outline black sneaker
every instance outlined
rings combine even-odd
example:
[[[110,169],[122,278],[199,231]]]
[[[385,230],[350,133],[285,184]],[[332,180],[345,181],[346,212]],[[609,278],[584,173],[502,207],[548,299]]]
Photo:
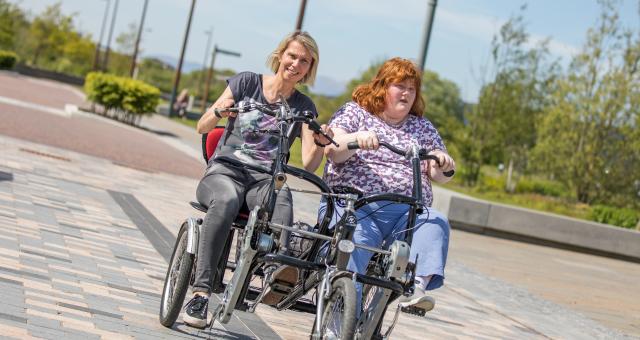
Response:
[[[195,295],[185,306],[185,311],[183,315],[183,320],[187,325],[198,328],[206,328],[207,322],[208,298],[200,295]]]

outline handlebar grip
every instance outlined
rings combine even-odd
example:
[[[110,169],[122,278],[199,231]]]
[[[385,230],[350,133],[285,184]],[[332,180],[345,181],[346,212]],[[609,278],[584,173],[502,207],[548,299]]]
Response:
[[[451,171],[443,172],[444,176],[448,177],[452,177],[455,173],[455,170],[449,170]]]
[[[358,143],[356,142],[350,142],[347,144],[347,148],[348,150],[352,150],[359,149],[360,148]]]
[[[235,112],[235,113],[239,112],[239,108],[234,107],[230,107],[228,108],[215,108],[214,111],[217,114],[219,114],[223,112]]]

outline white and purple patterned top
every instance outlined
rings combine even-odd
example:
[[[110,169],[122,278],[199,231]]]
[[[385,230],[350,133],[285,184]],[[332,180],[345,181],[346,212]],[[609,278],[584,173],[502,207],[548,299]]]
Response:
[[[392,152],[381,146],[378,150],[359,150],[343,163],[337,164],[327,160],[324,171],[324,179],[329,186],[347,186],[358,190],[367,195],[383,193],[396,193],[411,196],[412,192],[412,168],[409,160]],[[380,140],[384,141],[401,149],[405,149],[412,143],[416,143],[422,147],[431,150],[437,149],[447,152],[444,144],[435,127],[427,119],[410,115],[406,121],[397,127],[393,127],[369,112],[354,102],[348,102],[335,113],[329,123],[329,127],[342,129],[349,133],[360,131],[374,131]],[[424,203],[429,207],[432,203],[432,194],[431,181],[423,171],[422,178]]]

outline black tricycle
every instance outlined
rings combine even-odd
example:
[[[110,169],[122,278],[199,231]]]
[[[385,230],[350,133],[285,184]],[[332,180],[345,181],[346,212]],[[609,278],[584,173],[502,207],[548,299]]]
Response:
[[[354,246],[351,240],[356,220],[345,221],[338,228],[328,229],[334,211],[333,204],[335,199],[354,200],[353,194],[333,194],[331,190],[316,174],[288,165],[289,143],[288,131],[293,124],[307,124],[310,129],[327,137],[332,143],[337,144],[323,132],[311,113],[307,112],[295,116],[282,97],[277,104],[241,103],[234,107],[215,110],[241,113],[257,109],[277,119],[277,129],[256,132],[273,134],[279,138],[277,156],[270,171],[271,181],[269,194],[264,203],[241,212],[234,222],[214,277],[213,293],[222,293],[220,302],[213,310],[213,322],[228,323],[235,309],[253,312],[264,297],[268,289],[274,289],[285,295],[274,307],[279,310],[295,307],[316,313],[315,322],[310,336],[314,339],[353,339],[356,319],[356,294],[353,274],[345,269]],[[183,222],[179,230],[165,279],[159,314],[160,324],[171,328],[180,314],[188,289],[194,282],[197,263],[198,242],[203,220],[195,217],[190,217]],[[314,228],[305,228],[303,223],[294,223],[291,227],[270,222],[278,191],[285,187],[288,176],[293,176],[314,185],[320,191],[289,189],[293,191],[322,194],[330,204],[325,214]],[[280,265],[297,267],[299,273],[297,282],[290,286],[280,285],[274,278],[274,273]],[[302,252],[293,256],[280,250],[288,246],[280,235],[287,232],[308,241]],[[205,160],[209,158],[224,128],[218,127],[203,138],[203,151]],[[315,306],[306,304],[299,305],[299,300],[313,289],[317,289]],[[206,212],[208,208],[196,202],[190,204],[199,211]],[[235,235],[235,261],[229,260]],[[262,281],[262,288],[253,287],[251,283],[256,278]],[[224,281],[225,270],[233,271],[230,281]],[[239,164],[264,173],[264,169],[244,164]],[[328,252],[324,251],[328,243]]]

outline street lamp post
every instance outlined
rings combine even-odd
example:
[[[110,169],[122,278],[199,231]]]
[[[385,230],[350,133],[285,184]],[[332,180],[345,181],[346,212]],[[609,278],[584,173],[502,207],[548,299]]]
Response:
[[[210,29],[204,32],[207,36],[207,42],[206,44],[204,60],[202,66],[202,71],[200,74],[198,84],[199,82],[200,88],[200,96],[204,98],[204,79],[205,81],[204,72],[206,68],[210,47],[212,36],[213,31],[213,27],[210,28]],[[204,111],[204,106],[202,108]],[[203,103],[205,102],[204,100]]]
[[[98,69],[99,62],[100,56],[100,49],[102,42],[107,19],[110,5],[110,0],[104,0],[106,4],[104,13],[101,27],[99,36],[99,40],[96,46],[96,51],[95,51],[93,67],[92,68],[94,71]]]
[[[209,92],[210,83],[213,76],[215,58],[218,53],[237,57],[241,57],[241,53],[220,49],[216,46],[218,45],[214,45],[206,82],[205,83],[205,90],[203,93],[202,101],[201,105],[204,111],[206,109],[206,105]]]
[[[174,105],[176,98],[177,94],[177,90],[179,86],[181,74],[181,70],[183,62],[185,52],[188,40],[192,19],[194,9],[196,0],[192,0],[186,28],[184,37],[180,56],[176,70],[173,87],[169,104],[169,115],[170,117],[174,116]]]
[[[307,0],[301,0],[301,2],[295,30],[297,31],[301,31],[302,27],[302,25],[305,13]]]
[[[114,10],[113,11],[112,18],[109,35],[108,36],[107,45],[104,59],[103,64],[103,68],[102,66],[103,71],[106,71],[108,66],[108,61],[110,50],[110,44],[112,37],[116,19],[119,1],[120,0],[115,0]]]
[[[143,29],[148,4],[148,0],[145,0],[144,2],[142,14],[140,22],[133,53],[132,58],[130,70],[130,76],[133,77],[136,66],[137,55],[139,50],[139,46]]]
[[[437,0],[429,0],[427,11],[427,14],[423,38],[423,44],[421,50],[421,54],[419,58],[419,66],[421,66],[421,70],[425,70],[426,59],[430,38],[434,17],[437,4]]]

